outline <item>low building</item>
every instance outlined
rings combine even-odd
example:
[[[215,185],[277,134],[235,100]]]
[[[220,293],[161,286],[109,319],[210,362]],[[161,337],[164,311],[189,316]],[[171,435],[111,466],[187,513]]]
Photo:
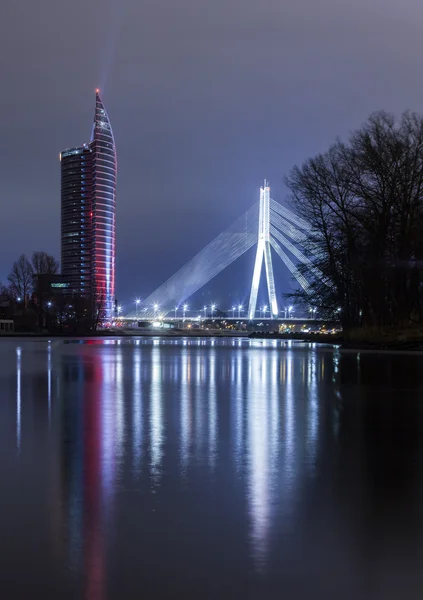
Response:
[[[14,330],[14,321],[10,319],[0,319],[0,335],[8,333],[12,333]]]

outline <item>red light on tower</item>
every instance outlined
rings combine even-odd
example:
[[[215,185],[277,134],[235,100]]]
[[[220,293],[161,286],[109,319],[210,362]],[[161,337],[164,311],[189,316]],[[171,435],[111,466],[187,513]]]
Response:
[[[96,90],[96,94],[99,94],[100,93],[100,89],[98,88],[96,88],[95,92]]]

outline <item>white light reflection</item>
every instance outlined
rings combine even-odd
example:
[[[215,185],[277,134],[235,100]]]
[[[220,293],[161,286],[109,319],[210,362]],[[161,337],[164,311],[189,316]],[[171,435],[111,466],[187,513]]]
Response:
[[[294,391],[293,386],[293,366],[294,368],[292,351],[290,350],[286,352],[286,392],[285,415],[285,465],[287,469],[292,469],[292,465],[294,456],[294,447],[295,441],[294,437],[295,419]]]
[[[115,375],[116,388],[115,389],[115,421],[116,443],[116,460],[119,465],[123,464],[124,454],[125,428],[125,403],[124,396],[123,373],[123,361],[122,348],[118,347],[115,351],[116,352]]]
[[[204,361],[202,354],[196,354],[194,379],[195,385],[195,442],[196,452],[200,457],[203,453],[202,448],[206,441],[206,437],[204,433],[205,419],[205,407],[206,399],[203,394],[204,386],[201,385],[200,378],[201,366]],[[215,350],[210,350],[211,354]]]
[[[276,487],[277,463],[280,431],[278,419],[278,379],[272,379],[273,374],[277,372],[278,353],[273,351],[271,358],[267,353],[258,353],[253,355],[251,377],[248,388],[249,478],[249,500],[252,523],[251,530],[252,552],[257,570],[262,570],[266,563],[272,519],[271,508],[273,504],[272,497]]]
[[[51,419],[51,392],[52,384],[51,386],[52,376],[51,346],[51,342],[49,339],[47,349],[47,367],[48,389],[48,417],[49,425],[50,427]]]
[[[163,447],[164,437],[162,397],[162,383],[161,360],[161,354],[160,347],[155,345],[152,349],[152,375],[150,405],[150,470],[153,486],[156,487],[160,482],[162,471]]]
[[[283,414],[284,428],[283,427],[284,437],[281,449],[281,480],[280,484],[281,494],[281,500],[280,504],[283,515],[282,521],[287,527],[291,523],[295,506],[295,499],[294,494],[298,470],[296,451],[296,437],[301,436],[301,432],[296,425],[296,403],[294,383],[296,380],[294,376],[294,351],[288,348],[284,353],[284,358],[280,368],[281,376],[281,383],[285,385],[282,389]],[[304,443],[300,438],[298,442],[300,446]]]
[[[191,357],[188,351],[184,350],[181,357],[181,395],[180,422],[181,438],[180,442],[181,454],[181,461],[184,472],[188,466],[190,458],[190,453],[192,429],[191,389],[190,390],[191,376]]]
[[[16,437],[17,449],[18,453],[20,452],[21,440],[21,358],[22,352],[21,347],[16,347],[17,383],[16,409]]]
[[[337,400],[334,405],[333,412],[333,429],[334,437],[337,438],[339,433],[340,423],[340,414],[342,407],[342,398],[340,390],[340,375],[339,371],[340,363],[340,357],[341,357],[339,348],[336,348],[333,353],[333,375],[332,380],[335,385],[334,387],[335,391],[335,396]]]
[[[132,420],[133,426],[132,438],[133,446],[133,470],[134,474],[141,472],[142,440],[142,402],[141,379],[141,348],[135,347],[133,354],[133,416]]]
[[[234,433],[234,458],[236,471],[240,472],[242,468],[244,451],[243,447],[244,441],[244,418],[245,402],[244,387],[242,377],[243,366],[247,367],[243,352],[238,352],[231,355],[231,381],[232,387],[235,391],[235,403],[234,410],[235,414]],[[248,362],[248,385],[250,384],[251,378],[251,358]]]
[[[217,448],[218,426],[217,403],[216,380],[216,354],[214,349],[209,355],[209,363],[210,369],[208,382],[209,380],[208,417],[209,452],[209,464],[212,470],[215,467],[217,458]]]
[[[306,458],[311,474],[315,474],[317,446],[319,423],[318,385],[317,382],[317,352],[314,350],[308,353],[307,378],[308,404],[308,408],[306,417],[307,421],[307,431],[306,446],[307,456]],[[326,357],[321,356],[322,364]]]

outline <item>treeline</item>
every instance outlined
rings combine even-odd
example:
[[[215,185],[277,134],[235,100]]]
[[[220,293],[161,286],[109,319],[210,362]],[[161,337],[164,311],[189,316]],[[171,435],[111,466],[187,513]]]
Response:
[[[286,179],[295,211],[311,225],[312,230],[306,243],[306,249],[313,262],[314,271],[308,265],[299,267],[311,285],[308,292],[300,291],[294,295],[304,304],[317,306],[321,316],[340,314],[344,330],[348,334],[354,331],[397,332],[423,327],[423,117],[407,112],[398,120],[383,111],[371,116],[365,124],[353,134],[347,143],[338,141],[326,152],[308,160],[300,167],[295,167]]]
[[[59,263],[54,257],[43,251],[38,251],[33,253],[30,259],[23,253],[14,263],[7,278],[8,285],[0,285],[0,318],[13,318],[15,325],[15,331],[27,332],[46,331],[53,333],[83,333],[96,330],[103,318],[105,303],[102,293],[95,296],[67,293],[63,291],[53,294],[48,276],[54,276],[59,274]]]
[[[0,285],[0,295],[11,300],[22,302],[26,308],[34,291],[34,275],[56,275],[59,271],[59,263],[53,256],[43,251],[34,251],[30,260],[24,253],[13,263],[12,268],[7,278],[9,284],[5,285]]]

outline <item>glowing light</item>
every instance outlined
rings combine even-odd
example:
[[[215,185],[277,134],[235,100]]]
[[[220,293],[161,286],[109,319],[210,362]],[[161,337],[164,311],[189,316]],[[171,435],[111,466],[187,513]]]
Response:
[[[260,188],[259,216],[258,239],[257,250],[252,282],[248,312],[249,319],[253,319],[255,315],[257,303],[257,299],[263,260],[264,258],[268,293],[272,313],[275,317],[278,313],[273,268],[270,246],[270,188],[265,180],[264,187]]]
[[[20,451],[21,437],[21,356],[22,352],[21,347],[17,347],[16,350],[17,379],[16,405],[16,434],[17,448],[18,452]]]
[[[275,287],[271,246],[305,291],[310,292],[309,283],[282,248],[286,248],[300,263],[306,264],[313,274],[325,281],[325,279],[309,258],[296,246],[305,243],[311,230],[310,225],[293,213],[270,198],[270,188],[266,180],[260,191],[260,201],[205,247],[192,259],[150,295],[145,302],[152,306],[159,299],[163,308],[163,314],[167,314],[175,302],[182,302],[191,296],[255,244],[257,248],[248,307],[248,318],[255,319],[258,293],[263,262],[265,263],[266,279],[271,317],[275,317],[279,314]],[[215,305],[210,305],[211,311],[215,310]],[[232,310],[234,315],[237,306],[233,306]],[[208,310],[204,307],[204,317]],[[267,306],[261,310],[269,310]],[[293,244],[288,238],[293,239]]]
[[[162,376],[160,354],[160,348],[154,347],[152,353],[152,374],[150,400],[150,417],[149,421],[150,431],[150,471],[153,489],[159,485],[162,473],[162,464],[164,436],[163,409]]]

